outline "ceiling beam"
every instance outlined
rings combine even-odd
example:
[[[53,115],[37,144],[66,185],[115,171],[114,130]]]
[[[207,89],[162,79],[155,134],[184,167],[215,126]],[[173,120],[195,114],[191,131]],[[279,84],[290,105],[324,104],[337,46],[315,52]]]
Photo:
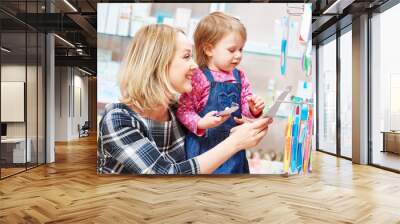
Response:
[[[67,14],[68,17],[72,20],[79,26],[87,33],[89,37],[87,40],[88,41],[92,41],[91,46],[96,46],[96,40],[97,32],[96,28],[91,25],[82,15],[78,14]]]
[[[55,56],[55,65],[58,66],[67,66],[86,67],[93,71],[97,71],[97,61],[96,57],[90,56]]]
[[[345,8],[346,8],[356,0],[337,0],[335,1],[334,1],[328,6],[323,10],[322,14],[342,14]]]

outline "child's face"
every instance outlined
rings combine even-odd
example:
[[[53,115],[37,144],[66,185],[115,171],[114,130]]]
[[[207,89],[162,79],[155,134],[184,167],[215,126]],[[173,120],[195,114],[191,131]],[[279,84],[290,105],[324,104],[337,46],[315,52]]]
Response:
[[[192,89],[191,81],[193,76],[193,71],[199,66],[194,62],[192,53],[193,45],[188,39],[185,35],[179,32],[177,37],[176,50],[168,71],[170,82],[177,92],[182,93],[190,92]]]
[[[210,69],[214,69],[221,70],[226,72],[230,72],[241,62],[242,56],[242,50],[244,46],[244,41],[239,34],[235,32],[231,32],[223,37],[211,50],[206,52],[210,58],[209,65]]]

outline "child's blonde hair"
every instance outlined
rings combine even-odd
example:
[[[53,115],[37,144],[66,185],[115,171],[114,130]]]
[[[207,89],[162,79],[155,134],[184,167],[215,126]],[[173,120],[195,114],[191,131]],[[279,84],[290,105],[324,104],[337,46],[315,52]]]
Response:
[[[194,35],[196,61],[200,68],[208,67],[207,66],[209,58],[206,54],[205,48],[210,45],[214,47],[224,36],[230,32],[236,32],[240,35],[244,42],[246,41],[247,37],[246,29],[239,19],[228,15],[221,12],[213,12],[202,19],[197,26]]]
[[[167,25],[159,24],[153,24],[141,28],[135,35],[128,50],[128,54],[125,57],[124,62],[121,68],[119,76],[119,83],[121,95],[121,102],[135,107],[140,110],[150,110],[157,106],[163,106],[167,107],[173,102],[176,91],[169,82],[168,75],[169,66],[175,53],[176,47],[176,40],[178,32],[184,32],[180,30]]]

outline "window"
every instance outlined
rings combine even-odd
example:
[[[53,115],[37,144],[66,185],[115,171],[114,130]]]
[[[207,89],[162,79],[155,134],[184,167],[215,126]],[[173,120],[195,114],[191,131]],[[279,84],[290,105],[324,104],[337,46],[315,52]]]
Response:
[[[6,101],[2,100],[0,107],[1,114],[6,115],[1,118],[2,127],[6,126],[6,131],[2,135],[2,140],[0,146],[0,179],[39,165],[45,163],[45,60],[46,56],[45,47],[45,35],[39,31],[28,27],[23,23],[8,15],[1,12],[0,15],[2,22],[0,32],[0,42],[1,50],[0,64],[1,74],[0,79],[1,83],[0,88],[2,97],[13,95],[16,102],[8,102],[17,110],[12,110],[10,106],[7,106]],[[17,11],[21,17],[25,13],[41,13],[44,1],[29,2],[1,1],[0,6],[8,6]]]
[[[317,102],[318,110],[318,149],[327,152],[336,154],[336,92],[336,41],[335,39],[325,44],[319,46],[318,51],[318,104]]]
[[[371,97],[370,101],[372,110],[371,115],[372,154],[371,155],[373,164],[397,170],[400,170],[400,109],[399,101],[400,89],[400,64],[398,59],[398,55],[400,51],[400,46],[398,42],[400,34],[396,28],[400,19],[400,6],[399,4],[383,12],[375,15],[371,18],[372,32],[372,50],[371,58],[372,62],[371,85]]]
[[[352,34],[351,30],[341,35],[340,40],[340,123],[340,141],[341,145],[340,148],[341,156],[352,158]]]

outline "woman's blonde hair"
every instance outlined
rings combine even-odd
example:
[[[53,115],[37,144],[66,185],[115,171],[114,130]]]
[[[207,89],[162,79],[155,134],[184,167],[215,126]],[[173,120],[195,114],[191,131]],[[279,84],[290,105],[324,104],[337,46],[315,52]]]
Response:
[[[178,32],[184,32],[180,30],[167,25],[157,24],[153,24],[141,28],[135,35],[128,50],[119,74],[119,83],[121,95],[121,102],[135,107],[140,110],[150,110],[157,106],[163,106],[167,107],[173,102],[176,92],[169,82],[168,75],[169,66],[173,58],[176,48],[176,40]]]
[[[196,61],[200,68],[208,67],[207,66],[209,59],[206,53],[205,48],[208,46],[214,46],[227,34],[231,32],[236,32],[240,35],[244,42],[246,41],[247,37],[246,29],[239,19],[228,15],[221,12],[215,12],[208,15],[201,20],[197,26],[194,35]]]

